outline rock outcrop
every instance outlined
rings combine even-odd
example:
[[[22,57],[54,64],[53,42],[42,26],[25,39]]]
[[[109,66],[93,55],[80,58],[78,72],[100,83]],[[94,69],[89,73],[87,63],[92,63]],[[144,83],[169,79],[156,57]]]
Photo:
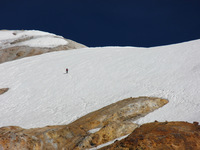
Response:
[[[82,48],[87,47],[83,45],[68,39],[64,39],[63,37],[52,34],[46,32],[31,30],[0,30],[0,63],[22,58],[25,57],[37,55],[49,52],[56,51],[74,49]]]
[[[164,99],[149,97],[140,97],[138,98],[129,98],[115,103],[110,105],[88,114],[73,122],[67,125],[53,126],[49,126],[42,128],[27,129],[23,129],[19,127],[14,126],[8,127],[4,127],[0,128],[0,149],[8,150],[9,149],[72,149],[84,149],[96,146],[114,139],[131,133],[138,125],[131,122],[131,120],[134,120],[151,112],[159,108],[168,103],[168,100]]]
[[[4,88],[0,89],[0,95],[8,91],[10,89],[8,88]]]
[[[193,124],[185,122],[156,122],[152,123],[148,123],[143,125],[135,130],[126,138],[120,141],[117,141],[111,145],[110,145],[106,147],[100,149],[102,150],[125,150],[129,149],[138,150],[199,150],[200,148],[200,124],[199,126],[197,122],[194,122]]]

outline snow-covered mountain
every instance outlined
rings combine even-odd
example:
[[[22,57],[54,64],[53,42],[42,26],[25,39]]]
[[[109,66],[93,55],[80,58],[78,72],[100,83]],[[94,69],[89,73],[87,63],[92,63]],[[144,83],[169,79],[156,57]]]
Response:
[[[0,64],[0,88],[9,88],[8,91],[0,96],[0,126],[4,126],[15,125],[27,128],[34,127],[40,127],[48,125],[62,124],[66,124],[90,112],[117,101],[128,97],[149,96],[161,97],[169,100],[169,103],[163,107],[136,121],[140,124],[157,120],[160,121],[200,121],[200,103],[199,99],[200,79],[200,40],[197,40],[173,45],[148,48],[124,47],[115,47],[87,48],[64,51],[59,51],[21,59]],[[64,73],[67,67],[69,70],[68,74]]]
[[[82,48],[87,47],[83,45],[68,39],[66,39],[61,36],[56,35],[51,33],[35,30],[0,30],[0,63],[17,59],[30,56],[41,54],[54,51],[64,50]]]
[[[64,38],[51,33],[34,30],[1,30],[0,33],[0,44],[1,48],[6,48],[14,46],[24,46],[41,47],[55,47],[61,45],[67,45],[68,43]]]

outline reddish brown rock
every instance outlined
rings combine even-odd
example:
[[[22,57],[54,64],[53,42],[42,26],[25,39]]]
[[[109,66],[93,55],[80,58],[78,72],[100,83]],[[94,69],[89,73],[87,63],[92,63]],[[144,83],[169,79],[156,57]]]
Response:
[[[183,122],[153,122],[155,123],[151,123],[145,124],[135,130],[126,138],[120,141],[118,141],[114,143],[113,144],[103,148],[100,149],[102,150],[125,150],[129,149],[136,150],[199,150],[200,148],[200,127],[197,122],[192,124],[191,123]]]

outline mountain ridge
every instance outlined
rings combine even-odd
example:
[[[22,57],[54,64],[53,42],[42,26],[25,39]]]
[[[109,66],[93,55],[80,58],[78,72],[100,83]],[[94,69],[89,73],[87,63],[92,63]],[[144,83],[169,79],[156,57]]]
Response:
[[[76,42],[51,33],[44,32],[36,30],[0,30],[0,63],[1,63],[18,59],[25,57],[28,57],[45,53],[50,52],[64,50],[75,49],[80,48],[84,48],[87,46],[78,43]]]

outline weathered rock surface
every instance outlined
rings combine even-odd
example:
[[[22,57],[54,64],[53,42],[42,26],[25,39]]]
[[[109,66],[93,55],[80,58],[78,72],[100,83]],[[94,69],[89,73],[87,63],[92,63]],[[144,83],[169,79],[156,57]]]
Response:
[[[0,95],[8,91],[10,89],[8,88],[4,88],[0,89]]]
[[[22,58],[41,54],[49,52],[56,51],[74,49],[82,48],[86,47],[86,46],[73,41],[68,39],[64,39],[63,37],[48,33],[47,32],[27,30],[0,30],[0,63]],[[47,43],[48,41],[49,39],[49,43]],[[61,43],[63,44],[59,44],[59,42]],[[67,41],[66,42],[66,43],[63,42]],[[5,35],[5,40],[4,38]]]
[[[84,149],[99,145],[114,139],[131,133],[138,125],[131,122],[131,120],[134,120],[151,112],[154,110],[159,108],[168,103],[168,100],[164,99],[149,97],[140,97],[138,98],[129,98],[115,103],[110,105],[88,114],[73,122],[67,125],[55,126],[48,126],[43,128],[25,129],[18,127],[10,126],[12,127],[4,127],[0,128],[0,149],[42,149]],[[94,129],[100,129],[92,132],[93,128]]]
[[[129,149],[136,150],[199,150],[200,148],[200,124],[199,126],[197,122],[194,122],[193,124],[185,122],[156,122],[152,123],[148,123],[143,125],[135,130],[126,138],[120,141],[118,141],[106,147],[100,149],[103,150],[125,150]]]

